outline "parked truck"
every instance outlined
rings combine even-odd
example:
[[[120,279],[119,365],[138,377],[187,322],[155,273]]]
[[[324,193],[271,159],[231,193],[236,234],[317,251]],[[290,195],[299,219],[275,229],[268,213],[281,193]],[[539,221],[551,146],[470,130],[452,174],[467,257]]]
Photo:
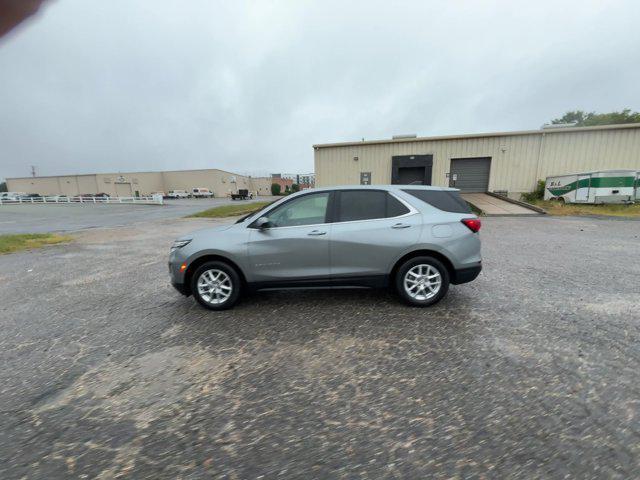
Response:
[[[604,170],[598,171],[546,177],[544,200],[557,200],[569,203],[602,204],[631,203],[638,198],[637,185],[638,172],[634,170]]]
[[[244,200],[251,199],[253,198],[253,194],[248,191],[250,190],[246,189],[240,189],[239,188],[238,193],[233,194],[232,192],[231,196],[231,200]]]

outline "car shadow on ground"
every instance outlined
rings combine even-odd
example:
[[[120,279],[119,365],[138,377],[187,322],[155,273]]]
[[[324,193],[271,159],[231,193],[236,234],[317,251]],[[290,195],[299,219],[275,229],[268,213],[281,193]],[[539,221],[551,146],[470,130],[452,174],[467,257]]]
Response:
[[[389,290],[359,289],[347,289],[295,290],[262,291],[246,294],[233,309],[222,311],[210,311],[203,308],[190,297],[182,297],[172,304],[175,311],[173,317],[198,344],[220,344],[220,336],[226,336],[237,341],[248,341],[256,339],[268,339],[273,342],[282,341],[304,342],[330,331],[336,335],[347,335],[369,337],[388,337],[389,333],[396,331],[406,335],[424,335],[457,336],[461,338],[477,329],[474,312],[474,300],[470,292],[452,289],[446,297],[437,304],[426,308],[413,307],[402,303],[398,296]]]

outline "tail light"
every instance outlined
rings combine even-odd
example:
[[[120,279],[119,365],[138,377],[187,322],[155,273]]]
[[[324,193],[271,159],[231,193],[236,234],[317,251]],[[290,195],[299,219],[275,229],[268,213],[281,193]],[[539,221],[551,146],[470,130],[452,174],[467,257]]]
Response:
[[[481,228],[481,223],[480,219],[476,218],[465,218],[467,219],[462,219],[461,222],[470,229],[474,233],[478,232]]]

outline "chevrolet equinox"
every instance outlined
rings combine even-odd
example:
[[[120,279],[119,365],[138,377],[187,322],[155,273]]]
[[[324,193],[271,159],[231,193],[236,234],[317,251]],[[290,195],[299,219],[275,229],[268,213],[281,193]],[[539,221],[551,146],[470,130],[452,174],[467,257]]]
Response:
[[[285,197],[239,220],[234,224],[200,230],[176,240],[171,247],[169,265],[172,286],[185,295],[192,295],[201,305],[211,310],[222,310],[232,307],[244,291],[251,290],[300,287],[379,287],[392,286],[406,303],[416,306],[433,305],[444,297],[450,285],[473,281],[481,272],[481,260],[479,231],[481,223],[455,189],[412,185],[388,185],[384,186],[350,186],[307,190]]]

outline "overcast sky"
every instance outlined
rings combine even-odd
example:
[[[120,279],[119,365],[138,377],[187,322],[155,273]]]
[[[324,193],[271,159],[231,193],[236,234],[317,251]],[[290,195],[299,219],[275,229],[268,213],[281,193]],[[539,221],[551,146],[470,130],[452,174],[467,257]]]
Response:
[[[385,138],[404,133],[431,135],[533,129],[571,109],[607,111],[628,107],[640,111],[640,1],[619,1],[370,1],[320,0],[316,1],[110,0],[53,0],[33,19],[0,40],[0,177],[26,176],[34,164],[39,175],[141,170],[220,168],[241,173],[302,172],[313,171],[313,143]]]

